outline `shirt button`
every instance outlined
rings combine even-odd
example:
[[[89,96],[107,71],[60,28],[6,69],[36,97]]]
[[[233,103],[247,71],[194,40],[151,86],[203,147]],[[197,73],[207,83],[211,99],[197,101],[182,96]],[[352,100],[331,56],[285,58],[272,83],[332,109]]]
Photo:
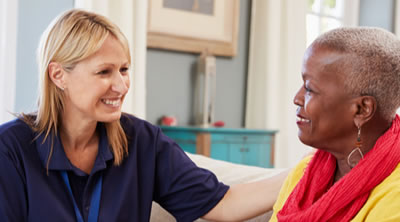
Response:
[[[87,206],[85,208],[86,211],[89,211],[89,208],[91,207]]]

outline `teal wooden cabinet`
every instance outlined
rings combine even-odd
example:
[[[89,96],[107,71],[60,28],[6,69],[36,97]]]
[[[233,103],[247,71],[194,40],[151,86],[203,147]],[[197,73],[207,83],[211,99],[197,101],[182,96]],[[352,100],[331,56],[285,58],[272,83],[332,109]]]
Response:
[[[276,131],[266,130],[240,129],[216,128],[181,127],[173,126],[161,126],[163,133],[173,139],[184,150],[191,153],[203,154],[212,158],[237,163],[262,167],[269,168],[274,166],[274,143]]]

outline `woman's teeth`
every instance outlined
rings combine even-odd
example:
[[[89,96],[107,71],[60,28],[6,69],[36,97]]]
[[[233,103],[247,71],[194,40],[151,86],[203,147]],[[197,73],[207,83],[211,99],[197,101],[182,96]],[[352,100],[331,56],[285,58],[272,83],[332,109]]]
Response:
[[[101,101],[106,104],[109,105],[115,106],[119,106],[120,102],[120,99],[116,100],[114,100],[102,99]]]
[[[309,123],[310,121],[310,120],[299,117],[298,116],[296,120],[300,122],[302,122]]]

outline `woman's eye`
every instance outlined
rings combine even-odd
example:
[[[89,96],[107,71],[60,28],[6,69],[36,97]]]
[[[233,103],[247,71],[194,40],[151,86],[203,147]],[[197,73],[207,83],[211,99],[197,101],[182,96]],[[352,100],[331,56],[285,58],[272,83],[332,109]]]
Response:
[[[120,71],[122,73],[127,73],[129,69],[128,67],[123,67],[125,68],[121,68]]]
[[[306,92],[312,92],[312,90],[305,85],[304,84],[304,88]]]
[[[109,73],[109,70],[103,70],[99,72],[97,72],[97,74],[104,75]]]

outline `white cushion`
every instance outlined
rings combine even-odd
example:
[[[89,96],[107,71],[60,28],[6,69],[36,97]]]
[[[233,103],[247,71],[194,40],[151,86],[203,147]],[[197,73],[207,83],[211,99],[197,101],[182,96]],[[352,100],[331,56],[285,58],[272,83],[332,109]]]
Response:
[[[219,180],[228,185],[231,185],[241,183],[246,183],[256,181],[273,176],[283,171],[284,169],[263,168],[259,167],[236,164],[224,161],[212,159],[208,157],[202,155],[194,154],[186,153],[193,161],[196,165],[202,168],[205,168],[211,171],[216,175]],[[150,222],[170,222],[177,221],[169,213],[160,207],[157,203],[153,202],[151,217]],[[271,215],[272,211],[257,217],[247,221],[255,222],[268,221]],[[196,221],[207,221],[200,219]]]

